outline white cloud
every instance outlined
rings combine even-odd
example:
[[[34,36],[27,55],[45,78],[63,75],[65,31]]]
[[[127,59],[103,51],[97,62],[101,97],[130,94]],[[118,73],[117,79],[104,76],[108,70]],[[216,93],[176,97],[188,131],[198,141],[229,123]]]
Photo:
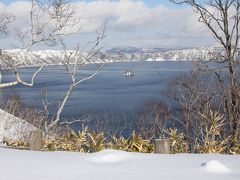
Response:
[[[108,21],[109,37],[107,40],[112,46],[120,44],[128,43],[130,45],[147,46],[145,45],[165,47],[166,46],[199,46],[199,40],[201,45],[211,43],[212,41],[206,29],[197,21],[197,17],[190,8],[173,9],[160,5],[156,7],[152,8],[149,7],[141,1],[129,0],[121,0],[117,1],[109,0],[98,0],[89,2],[81,1],[72,3],[76,10],[76,17],[80,19],[82,30],[81,28],[82,33],[89,33],[94,32],[106,21]],[[29,17],[30,2],[17,1],[7,6],[0,2],[0,11],[3,12],[13,13],[18,17],[18,23],[28,21]],[[120,39],[117,37],[119,33],[124,33],[126,37]],[[111,42],[111,39],[116,39],[115,43]]]

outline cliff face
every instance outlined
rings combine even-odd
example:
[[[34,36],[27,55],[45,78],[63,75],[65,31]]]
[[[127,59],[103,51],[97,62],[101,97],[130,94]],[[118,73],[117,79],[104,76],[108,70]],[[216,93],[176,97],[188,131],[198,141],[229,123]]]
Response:
[[[0,109],[0,144],[4,141],[12,142],[21,141],[28,141],[29,137],[29,132],[37,129],[36,127],[30,124],[22,119],[16,117]]]

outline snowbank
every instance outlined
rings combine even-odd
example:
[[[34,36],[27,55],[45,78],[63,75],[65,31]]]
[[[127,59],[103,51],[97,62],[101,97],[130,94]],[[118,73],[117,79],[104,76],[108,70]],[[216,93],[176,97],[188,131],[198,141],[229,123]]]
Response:
[[[19,118],[16,117],[0,109],[0,145],[3,140],[5,140],[10,142],[17,141],[27,141],[29,137],[29,132],[33,130],[38,129],[36,127]]]
[[[168,155],[152,154],[130,153],[119,151],[107,150],[97,153],[89,154],[65,152],[40,152],[13,150],[0,148],[0,179],[3,180],[131,180],[193,180],[191,179],[198,180],[240,180],[240,156],[214,155],[200,155],[186,154]],[[228,173],[223,169],[229,168]],[[210,169],[214,166],[214,172]]]
[[[203,163],[202,166],[205,167],[206,171],[216,173],[227,173],[231,171],[230,169],[225,166],[220,162],[217,160],[212,160],[206,163]]]

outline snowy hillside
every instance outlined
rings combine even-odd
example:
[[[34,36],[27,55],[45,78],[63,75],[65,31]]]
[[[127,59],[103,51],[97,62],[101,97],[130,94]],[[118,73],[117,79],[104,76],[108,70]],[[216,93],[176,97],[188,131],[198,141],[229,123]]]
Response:
[[[13,49],[11,50],[7,50],[3,51],[2,56],[0,56],[0,65],[1,69],[5,69],[12,68],[10,63],[9,62],[9,56],[11,57],[11,61],[13,61],[21,67],[32,66],[37,66],[42,64],[42,63],[46,65],[60,65],[66,63],[66,59],[70,56],[70,62],[74,62],[76,55],[78,58],[79,63],[84,62],[87,56],[87,53],[76,53],[76,51],[70,50],[65,52],[65,51],[50,50],[32,51],[28,52],[25,50],[17,49]],[[102,60],[97,57],[93,58],[89,60],[91,62],[98,63],[102,62]],[[69,56],[71,55],[69,54],[75,54],[73,55]]]
[[[168,155],[152,154],[130,153],[120,151],[106,150],[98,153],[88,154],[65,152],[36,152],[19,150],[15,150],[0,148],[0,179],[3,180],[131,180],[186,180],[240,180],[240,156],[214,155],[204,155],[184,154]]]
[[[18,141],[25,141],[29,139],[29,132],[33,130],[36,130],[37,128],[23,120],[14,116],[13,115],[6,112],[1,109],[0,110],[0,120],[1,118],[0,125],[0,145],[1,145],[3,141],[13,142]]]
[[[153,48],[149,48],[145,47],[140,49],[132,47],[119,47],[113,48],[107,51],[107,54],[112,55],[112,57],[116,59],[133,60],[138,60],[159,61],[179,61],[206,60],[214,59],[219,56],[223,54],[223,49],[219,44],[215,44],[215,45],[208,47],[193,48],[183,49],[169,49]]]
[[[213,46],[198,48],[194,48],[175,50],[156,48],[149,48],[145,47],[141,49],[133,47],[119,47],[113,48],[104,52],[100,52],[93,57],[90,61],[90,63],[102,63],[130,61],[187,61],[202,60],[219,59],[215,57],[222,56],[223,52],[223,48],[217,44]],[[48,65],[52,65],[63,64],[66,60],[66,55],[64,51],[50,50],[34,51],[28,52],[26,50],[14,49],[12,50],[7,50],[3,51],[3,55],[5,53],[11,56],[14,61],[21,66],[27,66],[38,65],[42,63]],[[4,59],[4,56],[0,56],[0,63],[1,69],[11,68],[11,64],[7,58]],[[77,53],[80,64],[87,55],[86,51],[85,53]],[[76,52],[70,50],[66,52],[68,54]],[[75,56],[71,56],[71,60],[75,60]]]

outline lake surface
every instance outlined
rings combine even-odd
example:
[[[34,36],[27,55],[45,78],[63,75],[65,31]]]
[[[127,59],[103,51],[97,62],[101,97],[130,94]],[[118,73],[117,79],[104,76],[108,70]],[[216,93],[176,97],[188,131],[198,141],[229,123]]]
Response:
[[[189,62],[133,62],[129,63],[117,63],[105,64],[99,73],[93,78],[77,86],[73,91],[67,103],[63,113],[63,117],[68,118],[72,117],[79,118],[85,115],[92,110],[96,110],[96,112],[105,111],[105,112],[128,111],[131,109],[135,110],[139,108],[149,101],[154,100],[159,100],[166,97],[161,96],[161,91],[165,88],[167,80],[177,75],[178,72],[188,71],[194,66]],[[45,89],[48,93],[48,98],[52,105],[50,110],[53,115],[55,113],[58,102],[62,100],[67,89],[70,83],[70,79],[64,67],[65,66],[48,66],[43,69],[36,78],[36,84],[32,87],[27,87],[19,85],[1,90],[1,94],[4,98],[11,94],[18,94],[23,102],[29,105],[34,105],[40,108],[42,107],[42,102],[41,91]],[[78,77],[81,78],[91,74],[96,69],[94,65],[88,65],[79,71]],[[35,72],[36,68],[24,68],[20,70],[23,80],[31,80],[31,75]],[[14,80],[14,75],[10,69],[3,72],[3,82]],[[134,77],[125,77],[123,74],[126,69],[131,69],[134,73]]]

